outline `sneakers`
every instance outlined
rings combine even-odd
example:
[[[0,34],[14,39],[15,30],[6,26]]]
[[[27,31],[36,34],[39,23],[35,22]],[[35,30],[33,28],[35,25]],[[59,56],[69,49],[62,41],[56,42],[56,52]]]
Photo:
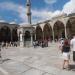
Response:
[[[63,70],[67,68],[62,68]]]
[[[64,69],[69,71],[70,70],[69,66],[68,68],[63,68],[65,67],[61,68],[64,70]]]

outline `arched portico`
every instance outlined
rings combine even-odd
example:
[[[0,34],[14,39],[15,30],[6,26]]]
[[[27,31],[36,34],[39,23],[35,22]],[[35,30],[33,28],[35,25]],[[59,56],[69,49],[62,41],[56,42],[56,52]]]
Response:
[[[43,39],[43,34],[42,30],[40,26],[37,26],[36,29],[36,40],[38,40],[38,41]]]
[[[4,26],[0,29],[0,42],[3,42],[1,41],[6,42],[10,42],[11,40],[11,32],[9,28],[10,27]]]
[[[68,38],[72,38],[73,36],[74,34],[75,36],[75,17],[71,17],[71,19],[70,17],[66,25],[67,30],[67,34]]]
[[[19,40],[18,39],[17,29],[15,28],[13,29],[11,35],[12,33],[12,40],[10,40],[14,42]]]
[[[44,25],[43,31],[44,39],[49,40],[51,41],[53,37],[52,36],[52,27],[51,29],[50,23],[49,25],[48,23]]]
[[[56,21],[53,28],[54,32],[54,39],[58,40],[60,38],[65,38],[65,29],[64,24],[60,21]]]

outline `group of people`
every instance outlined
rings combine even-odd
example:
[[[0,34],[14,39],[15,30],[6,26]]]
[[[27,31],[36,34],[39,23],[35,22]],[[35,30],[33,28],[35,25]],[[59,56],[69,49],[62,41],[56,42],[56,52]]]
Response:
[[[48,41],[46,40],[42,41],[34,41],[33,44],[34,48],[38,46],[39,46],[43,47],[41,48],[48,47]]]
[[[4,47],[8,48],[6,47],[16,46],[17,48],[17,42],[0,42],[0,46],[3,48]]]
[[[73,36],[73,38],[71,40],[67,39],[62,39],[60,42],[60,43],[59,47],[62,53],[63,62],[62,67],[64,69],[68,69],[69,70],[70,69],[70,65],[69,65],[71,50],[73,53],[73,60],[75,63],[75,36]]]

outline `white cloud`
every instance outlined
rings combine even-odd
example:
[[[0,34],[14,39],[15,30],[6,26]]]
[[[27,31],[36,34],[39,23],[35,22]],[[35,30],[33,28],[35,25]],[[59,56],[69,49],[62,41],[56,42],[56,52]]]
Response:
[[[57,10],[53,12],[52,17],[59,16],[65,13],[61,12],[63,11]]]
[[[71,13],[75,13],[75,0],[71,0],[65,4],[62,11],[65,13],[70,14]]]
[[[15,4],[10,2],[11,3],[5,2],[1,3],[0,4],[0,8],[6,10],[10,10],[14,12],[16,12],[20,15],[18,15],[21,19],[22,21],[27,23],[27,18],[26,11],[25,7]],[[32,18],[35,17],[37,17],[33,19],[32,22],[37,23],[35,22],[43,21],[51,18],[50,17],[50,16],[52,13],[48,11],[44,10],[39,10],[41,11],[35,10],[32,9]],[[40,14],[40,12],[41,12],[41,13]],[[38,20],[38,18],[39,18],[39,19]]]
[[[24,7],[20,5],[10,2],[3,2],[1,3],[0,4],[0,9],[6,10],[10,11],[17,12],[18,16],[20,17],[22,21],[26,22],[27,20],[25,12],[26,14],[26,12]]]
[[[50,4],[56,3],[57,0],[44,0],[45,3]]]
[[[5,2],[1,3],[0,2],[0,7],[1,9],[12,10],[16,12],[18,12],[18,11],[17,8],[18,10],[18,5],[15,4],[10,2],[11,3]]]
[[[62,10],[60,11],[61,10],[57,10],[53,12],[52,12],[43,8],[43,10],[39,10],[38,12],[38,9],[33,10],[35,9],[33,9],[31,10],[32,14],[32,23],[36,23],[42,21],[44,21],[50,19],[55,16],[61,15],[65,13],[69,14],[75,12],[75,0],[71,0],[64,5]],[[22,21],[23,22],[27,23],[27,18],[26,11],[25,7],[20,5],[16,4],[9,2],[11,3],[5,2],[1,3],[0,4],[0,9],[12,10],[13,12],[17,12],[18,14],[18,15]]]
[[[33,12],[33,16],[36,16],[40,18],[41,19],[37,19],[37,21],[40,20],[38,21],[43,21],[49,19],[53,17],[59,16],[67,14],[75,13],[75,0],[71,0],[68,2],[64,4],[66,5],[64,5],[62,10],[57,10],[53,12],[45,10],[38,10],[40,11],[36,10],[33,10],[32,14]]]
[[[44,21],[51,18],[51,16],[50,16],[52,13],[48,11],[44,10],[39,10],[41,11],[36,10],[32,10],[32,16],[35,17],[34,20],[37,19],[38,23],[40,21]]]

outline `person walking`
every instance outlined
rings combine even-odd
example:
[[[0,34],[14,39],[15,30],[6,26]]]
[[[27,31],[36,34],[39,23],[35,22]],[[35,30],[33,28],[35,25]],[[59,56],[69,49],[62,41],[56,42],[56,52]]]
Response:
[[[62,54],[63,62],[62,68],[64,69],[68,69],[69,71],[69,66],[70,54],[70,44],[68,40],[69,39],[65,39],[61,50],[62,50]]]
[[[70,42],[71,48],[73,52],[73,60],[75,63],[75,35],[74,35]]]

